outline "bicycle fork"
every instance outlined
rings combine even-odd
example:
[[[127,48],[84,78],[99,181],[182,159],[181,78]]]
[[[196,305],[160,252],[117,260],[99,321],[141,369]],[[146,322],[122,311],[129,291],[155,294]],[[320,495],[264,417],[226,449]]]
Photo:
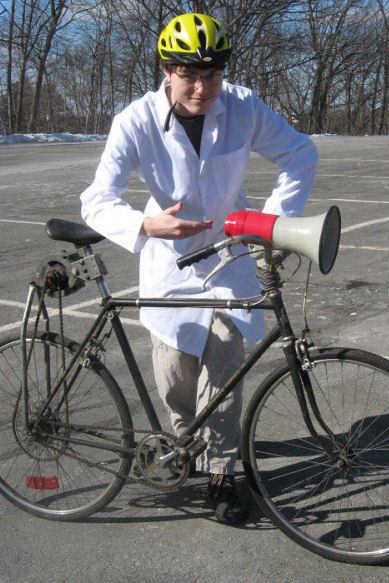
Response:
[[[314,393],[310,377],[307,370],[310,364],[307,344],[305,340],[298,341],[294,336],[289,319],[286,312],[280,292],[277,290],[268,295],[273,307],[281,332],[281,336],[283,340],[283,349],[291,375],[299,404],[305,424],[312,438],[326,453],[331,461],[335,464],[341,467],[342,463],[339,457],[327,443],[325,438],[319,435],[316,430],[313,423],[312,416],[320,426],[331,442],[337,444],[344,449],[344,444],[339,440],[325,422],[320,412]]]
[[[28,369],[32,353],[35,336],[40,318],[42,314],[45,325],[46,333],[49,329],[49,317],[43,295],[38,287],[34,283],[30,283],[21,329],[21,346],[22,352],[21,356],[22,362],[22,376],[21,389],[15,407],[15,414],[19,405],[20,397],[23,397],[23,410],[25,426],[27,429],[30,423],[29,414],[28,376]],[[35,321],[33,338],[29,352],[27,349],[27,330],[34,298],[37,292],[39,302],[39,306]],[[49,349],[45,344],[46,387],[47,396],[49,396],[51,388],[51,381]]]

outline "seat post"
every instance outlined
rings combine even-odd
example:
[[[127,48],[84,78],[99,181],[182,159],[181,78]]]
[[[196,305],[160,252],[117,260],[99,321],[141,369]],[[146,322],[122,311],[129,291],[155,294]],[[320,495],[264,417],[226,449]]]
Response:
[[[90,245],[84,245],[85,256],[93,258],[95,265],[95,269],[99,275],[93,277],[95,280],[99,289],[102,298],[105,300],[111,297],[110,291],[104,278],[104,275],[108,273],[104,263],[100,255],[95,253]]]

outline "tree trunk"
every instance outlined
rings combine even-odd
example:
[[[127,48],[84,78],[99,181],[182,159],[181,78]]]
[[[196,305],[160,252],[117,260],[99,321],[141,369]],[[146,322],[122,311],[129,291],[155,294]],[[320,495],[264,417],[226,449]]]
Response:
[[[381,106],[381,112],[379,126],[379,134],[382,135],[387,133],[387,115],[388,103],[389,81],[389,20],[383,4],[382,0],[378,0],[379,7],[383,18],[384,26],[384,48],[383,71],[382,91]]]
[[[57,31],[59,23],[63,15],[67,0],[60,0],[56,6],[55,4],[55,0],[50,0],[51,6],[51,16],[49,25],[43,48],[39,56],[35,79],[35,84],[31,112],[28,127],[28,132],[36,132],[37,120],[39,109],[41,96],[43,77],[45,72],[47,60],[52,44],[53,39]]]
[[[13,54],[13,41],[15,18],[15,0],[12,0],[11,4],[10,15],[10,19],[8,33],[8,45],[7,49],[8,51],[7,74],[7,99],[8,121],[8,133],[10,134],[14,133],[15,129],[15,115],[13,95],[12,76]]]

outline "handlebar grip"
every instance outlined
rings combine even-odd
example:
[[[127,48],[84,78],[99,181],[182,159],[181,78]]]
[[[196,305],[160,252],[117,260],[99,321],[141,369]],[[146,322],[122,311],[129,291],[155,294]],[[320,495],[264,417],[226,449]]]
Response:
[[[185,255],[181,257],[176,260],[177,265],[180,270],[187,266],[197,262],[208,257],[217,252],[217,247],[213,244],[209,246],[201,249],[192,253]]]

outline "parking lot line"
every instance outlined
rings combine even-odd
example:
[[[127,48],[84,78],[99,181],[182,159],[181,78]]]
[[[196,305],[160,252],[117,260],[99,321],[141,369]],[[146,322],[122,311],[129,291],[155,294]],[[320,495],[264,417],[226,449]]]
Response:
[[[98,306],[100,298],[95,298],[76,304],[63,308],[63,315],[71,316],[83,319],[95,319],[97,314],[87,312],[79,311],[86,307],[94,305]],[[24,310],[25,306],[24,303],[0,298],[0,306],[2,305],[10,307],[19,308]],[[0,333],[9,331],[15,329],[20,328],[22,324],[22,320],[19,320],[0,327]],[[138,286],[133,286],[133,287],[121,290],[112,295],[116,298],[126,296],[138,291]],[[121,317],[121,321],[125,324],[135,326],[141,326],[140,320]],[[54,308],[48,308],[48,313],[50,317],[58,316],[58,310]],[[35,305],[31,309],[36,310]]]
[[[385,205],[389,204],[389,200],[365,200],[346,198],[334,198],[334,197],[322,199],[313,197],[309,197],[307,201],[308,203],[313,202],[334,202],[355,203]],[[247,199],[260,200],[266,200],[269,198],[266,196],[261,196],[247,195]]]
[[[22,220],[4,219],[0,219],[0,222],[8,223],[25,224],[38,225],[43,226],[47,224],[44,222],[28,221]]]
[[[348,227],[343,228],[341,232],[344,233],[349,232],[366,227],[385,222],[389,222],[389,217],[383,217],[376,219],[348,226]]]
[[[353,249],[372,251],[378,251],[387,252],[389,251],[389,247],[381,247],[365,246],[357,245],[359,246],[353,245],[339,245],[339,248],[347,250],[348,249]]]

